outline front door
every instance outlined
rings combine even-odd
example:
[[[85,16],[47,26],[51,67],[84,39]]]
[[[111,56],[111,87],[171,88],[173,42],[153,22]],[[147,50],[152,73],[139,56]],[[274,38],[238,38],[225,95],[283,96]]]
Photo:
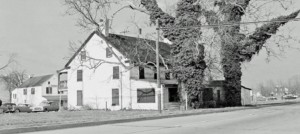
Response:
[[[178,89],[176,88],[168,88],[169,96],[169,102],[180,102],[179,94],[178,93]]]
[[[83,95],[82,91],[78,90],[77,93],[77,106],[82,106],[83,104]]]

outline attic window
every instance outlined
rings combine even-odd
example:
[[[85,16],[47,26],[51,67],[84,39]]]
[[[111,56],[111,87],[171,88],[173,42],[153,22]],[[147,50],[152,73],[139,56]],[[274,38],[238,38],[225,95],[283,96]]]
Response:
[[[46,87],[46,94],[52,94],[52,87]]]
[[[106,51],[106,58],[111,58],[112,56],[111,48],[108,48],[107,46]]]
[[[85,61],[86,59],[86,51],[81,51],[80,55],[81,59],[81,61]]]

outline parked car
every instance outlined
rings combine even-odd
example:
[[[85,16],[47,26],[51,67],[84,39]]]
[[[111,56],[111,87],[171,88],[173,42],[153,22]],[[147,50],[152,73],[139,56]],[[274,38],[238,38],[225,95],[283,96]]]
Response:
[[[44,101],[40,103],[39,106],[35,106],[30,108],[33,112],[39,112],[54,111],[58,111],[59,109],[59,105],[57,103],[49,101]]]
[[[266,97],[262,96],[257,96],[256,100],[257,98],[257,101],[266,101],[268,99]]]
[[[13,113],[15,110],[16,104],[14,103],[4,103],[0,108],[1,109],[3,110],[3,113]]]
[[[29,104],[18,104],[15,108],[15,112],[14,110],[15,113],[24,112],[29,112],[27,113],[32,112],[32,109],[30,109],[31,105]]]
[[[272,97],[268,97],[267,101],[268,100],[277,100],[277,98],[273,96]]]
[[[285,95],[281,97],[284,99],[297,99],[298,96],[290,94],[289,95]]]

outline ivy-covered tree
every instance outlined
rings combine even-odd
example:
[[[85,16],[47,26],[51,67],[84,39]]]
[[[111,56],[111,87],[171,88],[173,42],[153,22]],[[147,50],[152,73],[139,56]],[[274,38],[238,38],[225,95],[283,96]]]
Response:
[[[217,11],[213,10],[207,10],[201,7],[201,0],[180,0],[177,6],[176,17],[172,18],[161,10],[158,6],[156,0],[141,0],[141,4],[150,12],[150,20],[160,19],[163,27],[175,27],[193,26],[193,24],[200,24],[200,21],[198,17],[202,15],[206,17],[206,22],[211,25],[230,24],[234,24],[236,25],[213,27],[214,31],[219,35],[221,42],[221,62],[225,80],[226,100],[228,106],[237,106],[241,105],[241,83],[242,71],[241,64],[246,61],[250,61],[252,56],[260,51],[262,47],[271,36],[277,32],[279,28],[294,18],[299,14],[299,10],[287,16],[282,16],[274,19],[270,22],[256,29],[254,33],[247,36],[241,32],[241,26],[240,24],[248,6],[251,0],[214,0],[214,7],[218,7]],[[194,36],[201,32],[194,29],[185,28],[187,29],[173,29],[163,30],[164,36],[174,43],[173,53],[177,59],[175,61],[175,74],[179,80],[186,79],[185,83],[187,88],[190,92],[194,92],[196,88],[192,85],[197,85],[202,83],[203,75],[196,74],[191,76],[194,72],[189,70],[191,66],[184,66],[186,64],[181,64],[182,66],[178,66],[180,69],[176,70],[177,68],[177,63],[185,62],[183,63],[189,62],[190,56],[182,48],[187,41],[195,40]],[[189,64],[192,66],[202,65],[198,70],[205,69],[205,64],[202,57],[193,61],[200,64]],[[189,20],[193,20],[191,24],[189,24]],[[182,54],[182,56],[178,58],[177,56]],[[181,23],[186,25],[177,25]]]
[[[241,105],[241,80],[242,74],[241,67],[241,63],[246,61],[250,61],[253,55],[259,53],[266,41],[272,37],[278,30],[282,26],[291,20],[297,17],[300,11],[298,11],[286,16],[281,16],[271,20],[271,22],[263,25],[255,30],[254,33],[247,36],[241,32],[241,25],[227,26],[217,28],[213,28],[219,35],[221,39],[221,54],[223,58],[221,62],[223,69],[225,81],[226,97],[227,102],[229,106],[234,106]],[[251,0],[243,0],[235,1],[222,0],[218,1],[215,1],[215,6],[218,6],[221,14],[224,18],[217,17],[216,12],[212,11],[205,11],[204,13],[210,25],[211,24],[223,23],[228,24],[237,24],[241,23],[242,18],[245,13],[247,7],[248,7]]]
[[[180,29],[180,27],[200,26],[201,22],[198,20],[202,9],[200,5],[194,5],[195,0],[183,0],[177,3],[176,15],[177,16],[173,17],[166,13],[161,10],[155,0],[141,0],[141,3],[146,9],[150,14],[150,20],[154,23],[158,18],[160,27],[165,27],[165,29],[162,29],[164,38],[168,39],[173,43],[172,46],[173,47],[172,52],[174,58],[173,61],[172,70],[174,75],[181,83],[189,95],[193,97],[198,96],[203,87],[204,71],[206,67],[204,52],[204,48],[203,44],[199,43],[199,39],[201,34],[201,28],[190,28]]]

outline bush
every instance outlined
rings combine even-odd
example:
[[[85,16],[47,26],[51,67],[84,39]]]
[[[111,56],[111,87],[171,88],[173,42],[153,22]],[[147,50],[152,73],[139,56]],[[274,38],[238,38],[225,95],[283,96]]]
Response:
[[[90,105],[83,105],[82,109],[85,110],[93,110],[92,106]]]
[[[216,108],[217,106],[216,101],[207,101],[203,103],[203,107],[206,108]]]

